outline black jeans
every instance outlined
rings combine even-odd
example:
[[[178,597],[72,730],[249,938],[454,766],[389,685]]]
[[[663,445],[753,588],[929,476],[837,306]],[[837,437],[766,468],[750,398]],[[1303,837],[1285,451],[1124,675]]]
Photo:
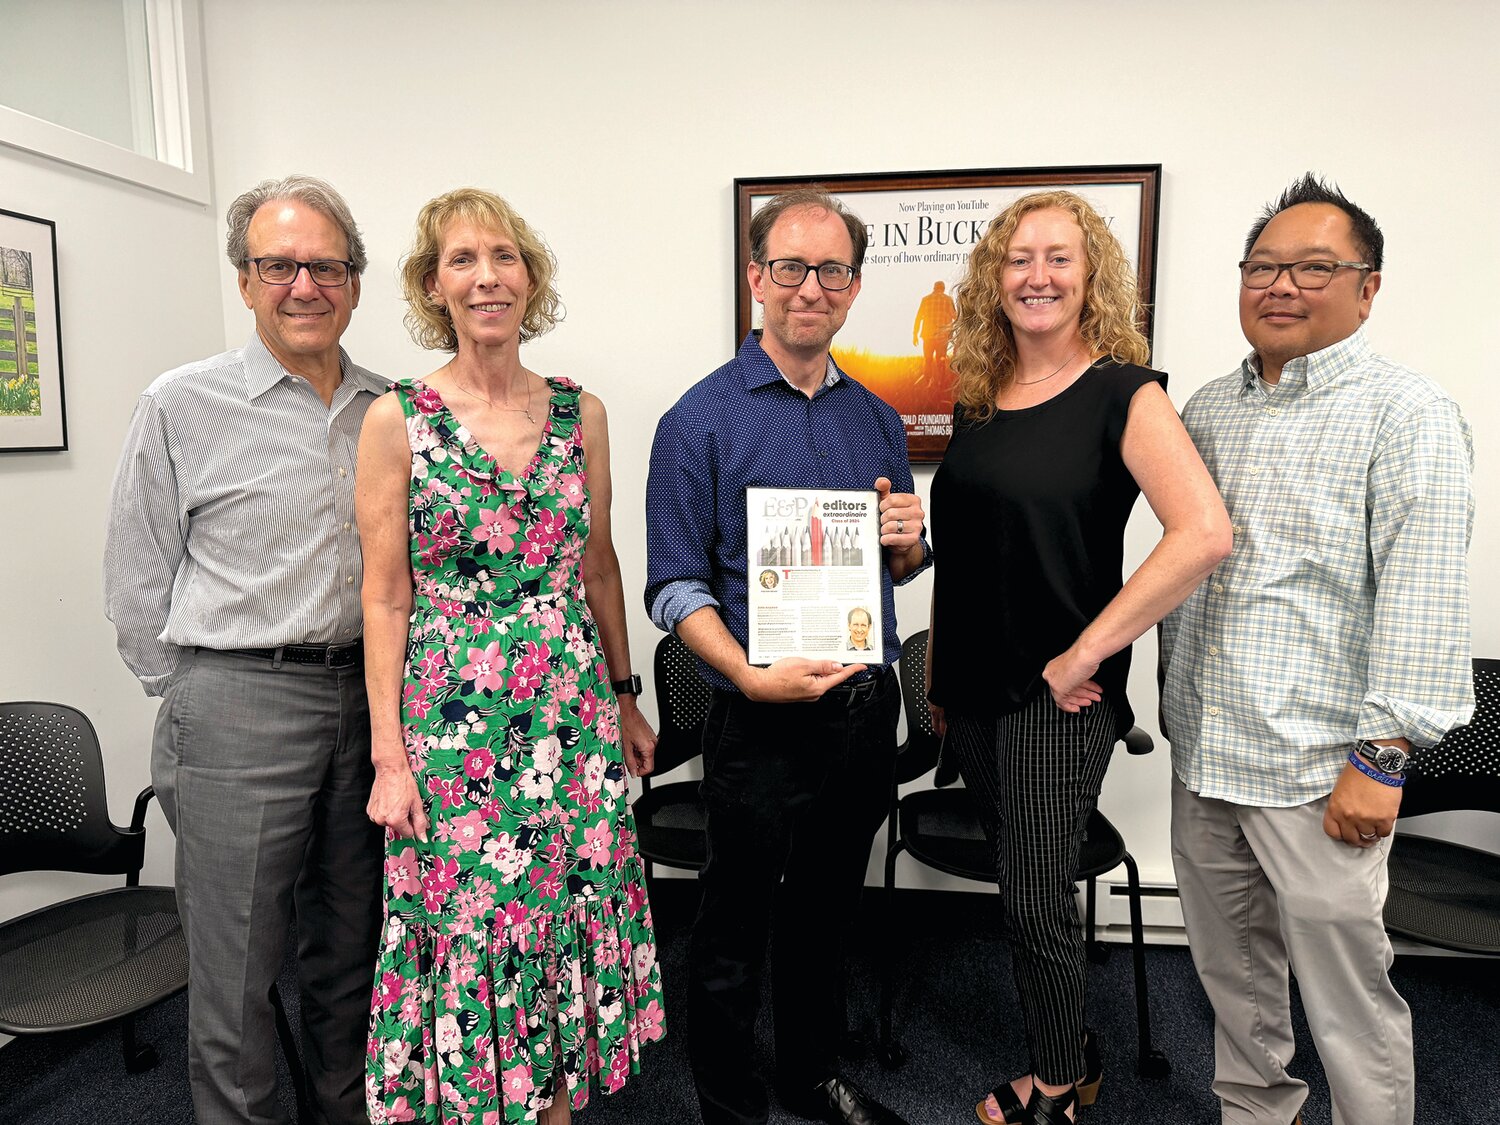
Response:
[[[755,703],[736,692],[716,691],[705,726],[703,795],[708,811],[708,862],[700,876],[702,902],[691,940],[688,1049],[705,1125],[748,1125],[768,1120],[767,1090],[755,1067],[754,1031],[768,937],[772,947],[772,994],[778,1086],[792,1096],[805,1096],[837,1071],[837,1050],[844,1032],[842,981],[845,940],[862,889],[873,837],[886,816],[893,773],[900,696],[895,674],[885,667],[869,683],[835,689],[816,703]]]

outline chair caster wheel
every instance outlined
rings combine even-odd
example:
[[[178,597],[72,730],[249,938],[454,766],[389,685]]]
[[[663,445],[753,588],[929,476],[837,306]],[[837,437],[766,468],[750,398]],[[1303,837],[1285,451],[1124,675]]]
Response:
[[[905,1064],[908,1057],[907,1053],[900,1043],[892,1041],[892,1042],[880,1044],[876,1050],[876,1057],[882,1068],[888,1071],[896,1070]]]
[[[147,1045],[140,1048],[126,1058],[126,1068],[129,1073],[136,1074],[145,1072],[155,1067],[159,1060],[157,1053],[152,1046]]]
[[[1142,1077],[1153,1079],[1159,1079],[1167,1077],[1171,1071],[1171,1062],[1160,1050],[1152,1048],[1139,1060],[1138,1071]]]

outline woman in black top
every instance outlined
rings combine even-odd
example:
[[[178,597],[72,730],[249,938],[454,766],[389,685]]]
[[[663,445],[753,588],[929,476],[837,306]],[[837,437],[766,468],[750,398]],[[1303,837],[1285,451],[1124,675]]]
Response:
[[[1138,366],[1148,359],[1134,279],[1122,249],[1099,214],[1072,192],[1054,191],[1024,196],[994,220],[973,252],[959,289],[953,365],[959,377],[953,436],[932,489],[932,523],[941,539],[929,649],[928,688],[933,717],[978,801],[992,846],[1031,1058],[1029,1070],[976,1106],[980,1121],[1053,1124],[1071,1121],[1097,1090],[1097,1064],[1085,1065],[1083,1015],[1084,953],[1071,886],[1085,823],[1095,807],[1113,745],[1133,721],[1124,693],[1131,643],[1185,598],[1231,549],[1230,527],[1222,502],[1165,392],[1166,375]],[[1127,583],[1121,581],[1124,526],[1141,490],[1164,527],[1163,538]]]

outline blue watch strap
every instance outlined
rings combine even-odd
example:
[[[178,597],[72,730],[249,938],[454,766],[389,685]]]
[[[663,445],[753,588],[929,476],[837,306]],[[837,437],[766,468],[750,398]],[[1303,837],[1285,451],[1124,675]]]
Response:
[[[1402,777],[1396,777],[1385,773],[1368,764],[1356,751],[1351,751],[1348,758],[1349,763],[1354,766],[1365,775],[1385,785],[1393,787],[1400,787],[1404,785],[1406,779]]]

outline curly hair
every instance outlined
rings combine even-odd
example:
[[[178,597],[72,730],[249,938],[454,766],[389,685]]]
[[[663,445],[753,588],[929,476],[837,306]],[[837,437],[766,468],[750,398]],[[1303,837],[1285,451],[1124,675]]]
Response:
[[[1121,363],[1145,364],[1151,352],[1140,326],[1143,310],[1138,297],[1136,278],[1120,245],[1103,218],[1081,197],[1066,190],[1031,193],[1015,201],[991,222],[971,254],[965,275],[956,288],[957,317],[954,327],[952,365],[957,375],[956,396],[968,418],[981,423],[994,413],[996,396],[1013,380],[1017,356],[1014,331],[1002,308],[1003,282],[1007,248],[1023,218],[1035,210],[1060,209],[1070,214],[1083,232],[1086,263],[1085,292],[1080,321],[1081,336],[1093,354],[1107,355]]]
[[[430,299],[426,284],[436,272],[446,232],[454,222],[468,221],[484,229],[503,231],[513,236],[532,285],[519,336],[524,343],[550,330],[563,318],[564,310],[553,282],[557,269],[556,259],[545,242],[503,198],[482,189],[466,187],[449,191],[425,203],[418,214],[416,240],[400,266],[401,285],[408,308],[403,320],[414,341],[423,348],[457,352],[458,340],[449,310]]]

